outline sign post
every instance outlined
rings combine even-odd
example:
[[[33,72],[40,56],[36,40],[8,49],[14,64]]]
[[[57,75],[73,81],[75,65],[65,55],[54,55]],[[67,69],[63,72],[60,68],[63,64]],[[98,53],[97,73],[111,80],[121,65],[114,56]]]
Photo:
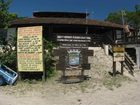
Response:
[[[43,58],[43,46],[42,42],[43,44],[42,37],[42,26],[33,26],[29,27],[20,27],[18,28],[17,39],[17,57],[18,71],[21,72],[43,72],[43,76],[44,75]]]
[[[121,62],[121,73],[123,76],[123,63],[125,59],[124,51],[125,51],[124,47],[122,46],[113,46],[113,76],[117,75],[116,74],[116,62]]]

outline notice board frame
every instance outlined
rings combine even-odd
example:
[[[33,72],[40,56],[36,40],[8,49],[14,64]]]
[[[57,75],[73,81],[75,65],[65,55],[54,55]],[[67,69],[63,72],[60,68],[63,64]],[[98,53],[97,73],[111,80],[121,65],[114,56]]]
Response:
[[[29,73],[27,72],[31,73],[35,72],[39,73],[37,72],[42,72],[43,74],[42,78],[45,82],[46,77],[46,73],[44,67],[45,69],[44,64],[44,57],[43,59],[44,54],[43,47],[44,49],[43,44],[43,26],[39,25],[35,26],[27,26],[18,27],[17,30],[17,63],[18,69],[17,70],[19,74],[19,80],[20,78],[21,80],[21,75],[20,74],[25,73]],[[27,70],[28,71],[20,70],[19,71],[18,60],[19,62],[18,55],[18,37],[19,37],[18,33],[18,29],[21,28],[28,28],[28,27],[32,28],[30,27],[40,27],[41,29],[41,33],[40,31],[41,35],[41,46],[42,52],[41,50],[42,55],[41,59],[42,63],[41,66],[42,64],[42,70],[37,71],[33,70],[35,71]]]

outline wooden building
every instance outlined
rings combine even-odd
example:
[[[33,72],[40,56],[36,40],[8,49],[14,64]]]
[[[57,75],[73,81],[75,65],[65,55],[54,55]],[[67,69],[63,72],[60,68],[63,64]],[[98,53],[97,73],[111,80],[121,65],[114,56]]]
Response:
[[[90,36],[91,38],[91,40],[88,46],[100,46],[103,44],[114,44],[115,42],[120,43],[124,42],[123,41],[124,35],[123,29],[125,28],[121,25],[109,22],[93,20],[94,19],[87,19],[87,15],[89,15],[90,14],[83,13],[79,13],[61,12],[34,12],[33,15],[33,17],[31,18],[18,19],[11,22],[11,27],[16,27],[31,26],[35,26],[39,25],[43,26],[43,36],[50,40],[56,41],[56,36],[58,35],[71,36]]]
[[[118,45],[123,45],[130,54],[134,59],[134,63],[138,65],[139,68],[140,66],[140,49],[139,45],[140,43],[140,39],[135,29],[118,24],[113,23],[106,21],[100,21],[92,19],[87,18],[89,14],[83,13],[62,12],[61,12],[34,12],[32,18],[28,18],[18,19],[11,22],[11,28],[25,27],[32,26],[43,26],[43,38],[47,38],[46,39],[55,43],[61,48],[89,48],[101,46],[102,47],[105,45],[109,46]],[[135,55],[134,52],[132,55],[130,48],[134,48]]]

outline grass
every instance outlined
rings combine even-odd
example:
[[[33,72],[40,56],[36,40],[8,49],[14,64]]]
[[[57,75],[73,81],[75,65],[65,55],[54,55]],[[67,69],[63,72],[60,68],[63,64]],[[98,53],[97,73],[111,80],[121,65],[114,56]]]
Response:
[[[113,87],[117,88],[121,87],[123,83],[132,81],[133,80],[128,77],[123,75],[118,74],[114,77],[108,74],[105,74],[103,78],[103,82],[102,80],[103,86],[104,86],[109,89],[112,90],[115,88]]]
[[[115,90],[113,89],[121,87],[124,83],[133,81],[129,77],[120,75],[118,74],[114,77],[111,76],[106,70],[100,69],[96,69],[92,75],[92,77],[88,80],[86,80],[80,83],[74,84],[64,84],[60,83],[57,81],[55,80],[59,79],[59,77],[61,74],[57,72],[53,73],[56,74],[50,78],[47,79],[46,83],[44,83],[40,80],[29,80],[27,79],[23,81],[18,81],[16,85],[14,86],[5,86],[1,88],[4,92],[5,90],[7,94],[9,94],[22,95],[26,95],[26,93],[31,92],[37,92],[46,94],[48,91],[52,91],[53,89],[54,93],[56,91],[64,92],[64,94],[68,93],[69,92],[81,91],[83,93],[88,92],[92,92],[102,88],[103,87],[104,87],[110,90]]]
[[[12,86],[8,85],[1,87],[2,91],[3,91],[7,94],[11,94],[17,96],[24,95],[29,92],[35,91],[39,91],[42,90],[43,86],[42,81],[36,80],[29,80],[27,79],[23,81],[19,81],[14,85]]]

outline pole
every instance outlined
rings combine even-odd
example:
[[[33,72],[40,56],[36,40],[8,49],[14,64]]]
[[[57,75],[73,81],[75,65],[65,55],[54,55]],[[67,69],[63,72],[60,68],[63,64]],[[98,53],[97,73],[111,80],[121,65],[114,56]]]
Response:
[[[121,61],[121,75],[123,75],[123,70],[124,72],[123,67],[123,61]]]
[[[124,10],[121,10],[122,22],[123,26],[125,23],[124,17],[125,11]]]
[[[113,77],[116,76],[116,63],[117,62],[113,61]]]
[[[88,28],[87,24],[88,20],[87,21],[88,17],[88,13],[86,8],[86,36],[88,33]]]

